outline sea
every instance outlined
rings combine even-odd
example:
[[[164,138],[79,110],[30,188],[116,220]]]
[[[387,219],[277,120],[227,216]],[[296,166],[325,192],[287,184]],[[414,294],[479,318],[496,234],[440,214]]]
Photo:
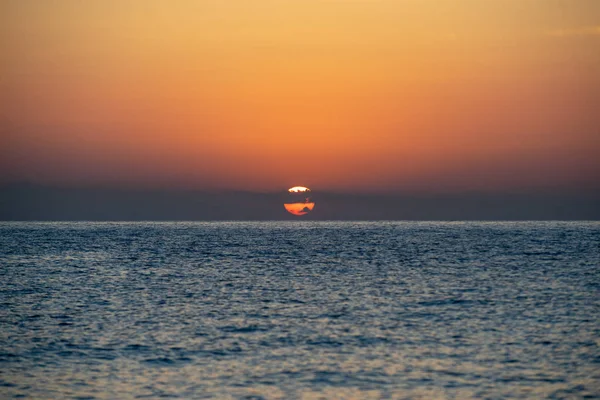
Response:
[[[0,398],[71,399],[126,399],[149,398],[215,399],[567,399],[600,398],[600,222],[334,222],[290,221],[274,222],[0,222]]]

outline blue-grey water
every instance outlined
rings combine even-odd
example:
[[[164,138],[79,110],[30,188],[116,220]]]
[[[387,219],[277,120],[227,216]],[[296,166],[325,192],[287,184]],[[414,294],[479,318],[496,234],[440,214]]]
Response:
[[[600,396],[600,223],[535,222],[511,223],[307,222],[148,223],[81,223],[0,223],[0,397],[104,399],[151,398],[315,399],[554,398],[592,398]]]

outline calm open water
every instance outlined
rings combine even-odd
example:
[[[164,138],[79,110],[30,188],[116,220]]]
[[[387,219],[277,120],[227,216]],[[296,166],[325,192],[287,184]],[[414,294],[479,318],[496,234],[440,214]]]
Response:
[[[159,223],[83,223],[0,223],[0,397],[63,398],[234,398],[238,399],[353,398],[592,398],[600,396],[600,223],[527,222],[523,223],[295,222]]]

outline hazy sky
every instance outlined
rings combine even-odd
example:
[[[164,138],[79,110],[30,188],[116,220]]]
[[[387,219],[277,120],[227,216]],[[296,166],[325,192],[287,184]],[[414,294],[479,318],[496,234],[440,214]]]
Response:
[[[66,185],[125,185],[137,187],[174,187],[276,190],[300,184],[322,190],[352,190],[498,191],[547,188],[591,187],[600,176],[600,0],[163,0],[0,0],[0,133],[0,182],[21,181]]]

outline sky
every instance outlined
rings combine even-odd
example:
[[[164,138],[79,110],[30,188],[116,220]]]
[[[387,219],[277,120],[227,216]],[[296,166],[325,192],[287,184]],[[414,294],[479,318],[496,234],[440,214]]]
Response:
[[[268,192],[299,185],[330,192],[503,192],[544,189],[557,192],[598,187],[600,164],[600,0],[236,0],[0,0],[0,183],[25,182],[45,185],[259,191]]]

